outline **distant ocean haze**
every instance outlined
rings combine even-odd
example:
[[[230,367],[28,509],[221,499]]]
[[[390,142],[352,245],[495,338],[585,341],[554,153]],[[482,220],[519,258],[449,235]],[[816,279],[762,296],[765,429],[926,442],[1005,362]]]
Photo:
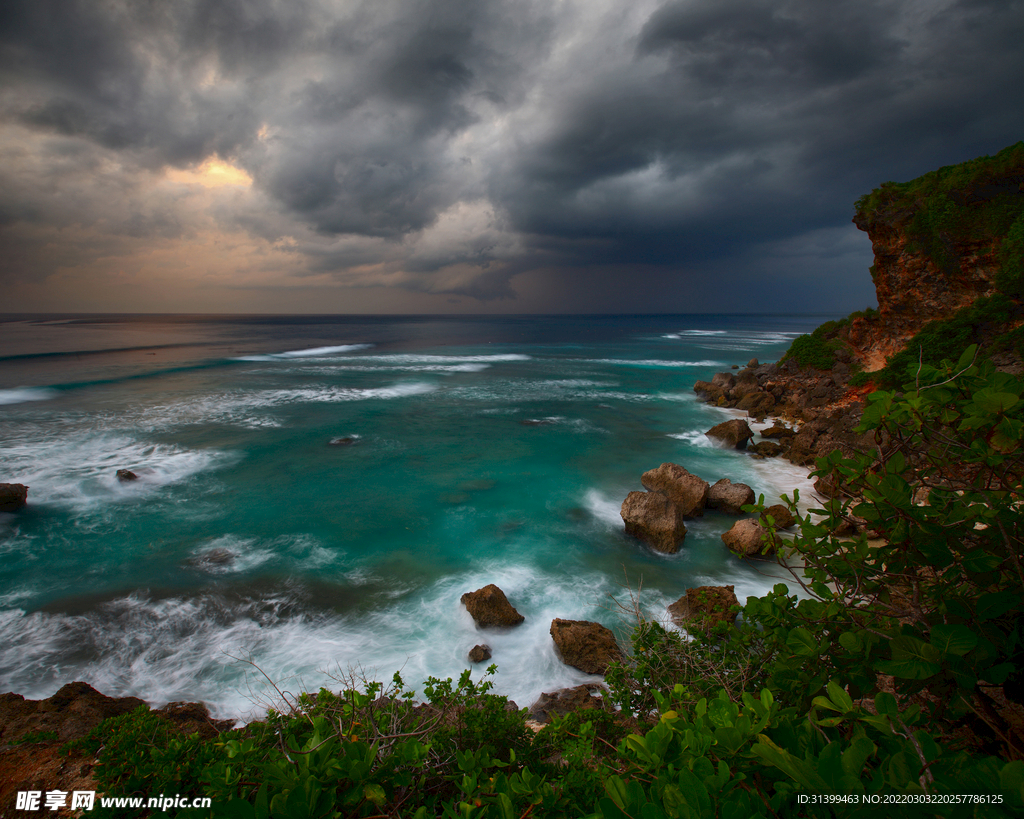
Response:
[[[385,681],[397,670],[416,689],[427,676],[458,676],[474,644],[488,642],[497,666],[496,689],[526,707],[543,691],[594,679],[559,662],[547,630],[553,617],[600,620],[626,641],[631,626],[616,606],[638,590],[645,615],[664,621],[667,606],[692,585],[735,584],[738,597],[763,593],[781,578],[776,567],[746,563],[727,552],[719,537],[733,521],[713,512],[692,523],[677,555],[658,555],[624,534],[618,507],[646,470],[671,460],[712,482],[722,477],[748,483],[770,503],[806,484],[806,470],[713,447],[702,432],[732,414],[697,402],[692,383],[750,359],[776,360],[795,338],[831,316],[683,316],[391,317],[3,316],[0,323],[0,481],[29,484],[29,507],[0,519],[0,689],[43,698],[70,680],[82,679],[110,695],[136,695],[153,703],[202,699],[220,716],[250,718],[268,704],[270,696],[247,659],[289,691],[332,684],[325,672],[353,669]],[[458,599],[489,582],[498,584],[527,621],[510,631],[479,631]],[[117,469],[133,470],[138,480],[119,481]]]

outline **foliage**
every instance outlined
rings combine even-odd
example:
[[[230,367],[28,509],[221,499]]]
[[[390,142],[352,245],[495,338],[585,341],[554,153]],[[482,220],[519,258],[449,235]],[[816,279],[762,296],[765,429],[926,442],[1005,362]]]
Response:
[[[58,735],[55,731],[49,730],[31,731],[27,732],[20,737],[11,741],[11,745],[25,745],[42,743],[55,741],[59,739]]]

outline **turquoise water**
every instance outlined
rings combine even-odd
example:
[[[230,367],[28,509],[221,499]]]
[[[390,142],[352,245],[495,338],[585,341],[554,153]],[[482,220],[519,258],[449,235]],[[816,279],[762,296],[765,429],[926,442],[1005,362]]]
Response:
[[[711,446],[702,432],[731,414],[696,402],[692,384],[736,363],[776,360],[794,336],[822,323],[821,315],[464,318],[7,317],[0,324],[0,481],[30,485],[30,508],[0,520],[0,690],[46,697],[68,680],[83,679],[110,695],[136,695],[154,703],[185,699],[207,701],[218,716],[249,717],[270,697],[253,661],[283,689],[315,688],[352,669],[385,681],[397,670],[416,688],[428,675],[453,676],[470,665],[465,654],[476,643],[488,642],[498,666],[495,689],[528,706],[542,691],[594,679],[559,662],[547,632],[553,617],[599,620],[625,638],[631,625],[618,609],[638,588],[646,616],[664,619],[666,606],[692,585],[732,583],[740,596],[762,593],[778,580],[768,566],[739,561],[719,540],[732,521],[712,513],[693,523],[678,555],[659,555],[624,535],[617,509],[645,470],[671,460],[713,482],[722,476],[749,483],[770,502],[806,483],[804,470]],[[509,632],[480,632],[459,602],[460,594],[493,582],[502,588],[527,621]],[[119,483],[118,468],[132,469],[140,480]]]

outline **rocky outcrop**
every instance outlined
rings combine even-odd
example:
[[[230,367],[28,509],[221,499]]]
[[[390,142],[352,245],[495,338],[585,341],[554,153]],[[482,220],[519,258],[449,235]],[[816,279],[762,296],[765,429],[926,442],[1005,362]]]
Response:
[[[13,512],[18,511],[26,506],[27,502],[28,487],[21,484],[2,483],[0,486],[0,512]]]
[[[686,593],[668,607],[668,611],[676,625],[706,628],[711,627],[720,622],[731,624],[735,622],[738,613],[731,608],[739,604],[733,585],[725,586],[703,586],[687,589]]]
[[[128,469],[118,469],[115,474],[119,482],[130,482],[138,480],[139,475]]]
[[[706,432],[706,436],[727,446],[737,449],[745,449],[747,443],[754,435],[748,424],[740,419],[733,419],[716,425]]]
[[[658,468],[647,471],[641,476],[641,483],[647,489],[653,492],[659,492],[668,498],[687,519],[702,516],[708,497],[709,486],[708,482],[689,472],[681,466],[671,463],[663,463]]]
[[[646,543],[658,551],[669,554],[676,553],[686,534],[685,516],[682,510],[667,497],[659,492],[647,492],[633,491],[628,494],[621,507],[620,514],[624,522],[626,533]]]
[[[585,710],[613,710],[613,706],[601,695],[605,689],[599,684],[590,683],[568,688],[560,689],[551,693],[543,693],[530,707],[530,718],[539,723],[548,723],[554,715],[562,717],[571,712]]]
[[[613,633],[607,628],[595,622],[556,619],[551,622],[550,633],[558,653],[564,663],[590,674],[604,674],[612,661],[622,661],[622,653],[618,646]]]
[[[49,697],[35,702],[15,693],[0,694],[0,816],[22,815],[15,809],[17,792],[26,790],[95,791],[99,789],[93,775],[95,760],[76,750],[62,751],[64,743],[84,737],[105,719],[126,714],[147,704],[134,697],[113,698],[102,694],[84,682],[71,682]],[[213,720],[204,704],[179,702],[170,704],[153,712],[170,721],[183,735],[198,733],[205,739],[232,728],[234,720]],[[41,739],[37,742],[14,744],[30,734],[56,735],[57,739]]]
[[[728,531],[721,536],[724,543],[732,552],[745,557],[751,557],[770,556],[776,552],[780,542],[778,538],[774,536],[769,542],[764,542],[769,532],[755,519],[745,519],[736,522]]]
[[[459,601],[466,607],[478,627],[485,628],[514,626],[523,622],[525,618],[511,605],[503,591],[494,584],[490,584],[473,592],[464,593]]]
[[[707,507],[727,514],[738,515],[743,513],[742,506],[754,503],[756,499],[753,489],[747,485],[742,483],[733,484],[729,478],[722,478],[709,488],[707,499]]]

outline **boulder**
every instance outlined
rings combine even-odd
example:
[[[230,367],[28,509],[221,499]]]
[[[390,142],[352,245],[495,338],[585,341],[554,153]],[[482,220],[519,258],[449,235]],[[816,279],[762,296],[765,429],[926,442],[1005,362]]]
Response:
[[[718,510],[725,513],[738,515],[743,513],[741,506],[755,503],[755,494],[750,486],[740,483],[733,484],[728,478],[723,478],[710,487],[707,496],[707,507]]]
[[[751,447],[752,451],[763,458],[772,457],[777,457],[782,451],[782,446],[774,441],[760,441]]]
[[[776,401],[774,397],[771,393],[759,390],[747,392],[736,405],[737,409],[745,411],[751,416],[763,416],[769,413],[776,405]]]
[[[147,704],[140,699],[133,697],[113,698],[102,694],[84,682],[73,682],[65,685],[50,697],[39,701],[27,700],[21,695],[10,693],[0,695],[0,729],[4,742],[10,742],[26,733],[52,731],[64,742],[85,736],[93,728],[105,719],[122,715]]]
[[[28,487],[21,484],[2,483],[0,486],[0,512],[11,512],[18,511],[26,505],[27,499]]]
[[[610,705],[600,693],[595,697],[593,692],[601,692],[605,689],[600,685],[595,683],[590,683],[568,688],[560,689],[551,693],[542,693],[530,708],[530,718],[540,723],[548,723],[554,715],[563,716],[571,712],[582,710],[612,710]]]
[[[765,552],[765,545],[762,539],[768,532],[756,519],[745,519],[736,522],[726,533],[721,536],[723,541],[728,548],[735,553],[747,557],[755,557],[771,555],[777,550],[779,542],[777,536]]]
[[[718,386],[711,382],[703,381],[697,381],[694,385],[694,391],[705,401],[710,404],[719,405],[727,401],[726,391],[723,387]]]
[[[677,506],[685,518],[702,517],[708,494],[709,486],[708,482],[689,472],[679,465],[671,463],[663,463],[658,468],[647,471],[641,476],[641,483],[648,490],[661,493]]]
[[[468,656],[471,662],[476,663],[482,662],[491,659],[492,655],[490,647],[487,645],[483,644],[474,646],[470,651]]]
[[[347,436],[337,437],[329,440],[328,445],[338,447],[346,447],[356,445],[359,441],[359,436],[355,435],[351,435]]]
[[[781,504],[776,504],[766,508],[762,516],[769,515],[773,518],[775,530],[791,528],[795,523],[795,518],[788,508]]]
[[[760,434],[763,439],[774,439],[791,438],[796,435],[795,431],[787,427],[783,424],[777,422],[770,428],[763,430]]]
[[[522,623],[525,619],[509,602],[503,591],[494,584],[490,584],[473,592],[464,593],[459,601],[464,604],[478,626],[482,628],[497,627],[510,627]]]
[[[138,480],[138,475],[130,470],[126,469],[118,469],[115,474],[119,482],[130,482]]]
[[[607,628],[595,622],[557,619],[552,620],[550,632],[558,653],[564,663],[590,674],[604,674],[612,661],[621,661],[623,657],[612,632]]]
[[[722,442],[728,446],[738,449],[745,449],[748,440],[752,438],[754,434],[746,422],[740,419],[733,419],[717,425],[705,433],[710,438]]]
[[[723,373],[717,373],[712,379],[711,384],[727,391],[735,387],[737,380],[734,374],[722,372]]]
[[[624,522],[626,533],[641,540],[660,552],[671,554],[677,552],[680,544],[686,536],[685,517],[681,510],[664,495],[659,492],[643,492],[635,491],[628,494],[621,507],[620,514]]]
[[[701,627],[711,627],[720,622],[731,624],[735,622],[738,613],[731,609],[739,603],[732,584],[725,586],[702,586],[688,589],[684,595],[667,608],[674,622],[681,626],[693,623]]]

